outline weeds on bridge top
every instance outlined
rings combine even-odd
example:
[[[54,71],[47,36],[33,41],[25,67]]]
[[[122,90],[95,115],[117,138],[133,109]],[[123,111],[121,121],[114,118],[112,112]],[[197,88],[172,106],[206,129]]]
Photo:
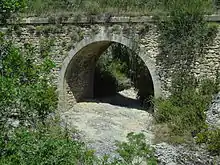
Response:
[[[146,15],[163,14],[167,12],[167,7],[171,6],[170,5],[171,0],[148,0],[150,1],[142,0],[33,0],[29,1],[27,1],[27,8],[25,11],[26,14],[34,16],[45,15],[54,15],[55,13],[58,15],[69,15],[80,14],[87,15],[96,14],[109,13],[121,15]],[[207,10],[209,12],[213,12],[215,8],[216,10],[217,3],[216,2],[214,8],[210,6]]]

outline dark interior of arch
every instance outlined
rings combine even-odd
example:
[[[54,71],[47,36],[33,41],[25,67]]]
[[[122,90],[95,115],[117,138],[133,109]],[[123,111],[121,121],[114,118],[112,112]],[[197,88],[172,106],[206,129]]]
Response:
[[[97,66],[97,62],[100,58],[101,54],[104,57],[110,53],[113,53],[118,56],[123,56],[123,59],[129,61],[129,69],[130,82],[135,85],[135,87],[138,91],[138,99],[140,103],[143,103],[144,100],[149,100],[150,97],[154,96],[153,82],[149,71],[147,67],[138,55],[134,52],[128,48],[120,44],[114,42],[108,41],[102,41],[98,42],[95,42],[88,45],[83,48],[73,56],[67,68],[65,75],[65,79],[67,86],[67,96],[68,102],[79,102],[91,100],[95,98],[106,97],[116,94],[125,87],[118,85],[114,86],[115,82],[113,75],[103,74],[99,73]],[[119,101],[122,106],[126,99]],[[126,102],[123,106],[129,106]]]
[[[146,108],[152,106],[150,100],[154,95],[153,82],[149,71],[143,60],[137,55],[137,53],[131,50],[125,46],[121,44],[117,43],[112,43],[99,59],[96,65],[94,77],[94,98],[108,98],[109,96],[108,102],[115,104],[124,106],[141,105]],[[135,88],[137,94],[136,98],[130,98],[129,96],[125,96],[118,93],[119,92],[131,88],[131,87]]]

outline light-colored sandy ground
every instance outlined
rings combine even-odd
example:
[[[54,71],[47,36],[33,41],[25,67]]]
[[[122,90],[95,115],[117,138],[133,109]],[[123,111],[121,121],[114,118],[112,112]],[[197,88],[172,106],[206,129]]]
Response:
[[[126,141],[126,135],[130,132],[134,132],[139,133],[141,132],[145,134],[149,143],[150,143],[153,138],[153,133],[151,132],[152,120],[152,115],[145,111],[138,109],[134,108],[130,108],[117,105],[113,105],[109,103],[97,102],[83,102],[77,104],[71,109],[60,116],[68,124],[70,128],[76,128],[80,132],[80,136],[82,140],[88,143],[90,147],[96,150],[98,155],[108,154],[115,150],[115,146],[114,144],[116,140],[121,141]],[[131,90],[121,92],[122,95],[128,95],[134,99],[136,95],[132,88]],[[135,101],[133,101],[133,107],[135,107]],[[116,98],[107,98],[111,100]]]

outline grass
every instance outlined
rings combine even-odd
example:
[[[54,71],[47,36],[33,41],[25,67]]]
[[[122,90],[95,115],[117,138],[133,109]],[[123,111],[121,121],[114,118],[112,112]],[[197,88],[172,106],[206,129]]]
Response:
[[[169,2],[171,0],[147,0],[149,1],[143,0],[27,0],[27,7],[24,11],[24,16],[38,16],[59,15],[57,16],[64,15],[87,15],[96,14],[111,13],[115,15],[131,15],[135,16],[144,15],[156,15],[160,14],[165,13],[167,8],[166,6]],[[211,8],[212,12],[214,11]]]
[[[41,16],[54,15],[55,12],[57,16],[58,15],[71,15],[86,14],[90,15],[91,14],[110,13],[119,14],[140,15],[150,15],[153,13],[159,13],[164,11],[165,9],[164,10],[163,0],[152,0],[148,1],[142,0],[110,0],[112,1],[106,0],[29,0],[27,4],[27,7],[24,12],[25,15],[34,16]]]

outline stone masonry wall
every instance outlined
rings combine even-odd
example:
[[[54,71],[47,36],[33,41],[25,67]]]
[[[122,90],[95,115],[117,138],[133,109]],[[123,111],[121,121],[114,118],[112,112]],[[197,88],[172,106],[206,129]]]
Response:
[[[48,52],[48,56],[52,57],[56,65],[56,67],[52,73],[55,78],[53,83],[58,84],[58,76],[64,60],[68,55],[71,49],[73,50],[81,40],[93,37],[103,31],[106,33],[116,34],[130,39],[138,44],[137,54],[142,54],[142,59],[147,61],[148,60],[152,61],[152,63],[156,64],[156,56],[160,54],[158,38],[159,34],[158,34],[156,26],[150,17],[112,17],[107,20],[102,18],[96,18],[92,20],[87,18],[76,20],[69,19],[58,22],[55,20],[52,21],[48,18],[30,18],[22,20],[16,23],[10,24],[6,26],[2,25],[0,26],[0,30],[6,33],[9,38],[22,50],[30,43],[36,50],[39,60],[45,58],[44,51]],[[195,69],[195,74],[200,77],[214,77],[220,66],[220,27],[218,33],[213,43],[208,49],[208,51],[204,58],[199,60]],[[169,83],[169,80],[160,77],[161,85],[161,90],[163,94],[167,92],[163,89],[165,84]],[[71,91],[67,90],[70,96],[65,99],[74,102]],[[156,75],[161,68],[155,65]],[[83,59],[79,59],[79,63],[83,63]]]

